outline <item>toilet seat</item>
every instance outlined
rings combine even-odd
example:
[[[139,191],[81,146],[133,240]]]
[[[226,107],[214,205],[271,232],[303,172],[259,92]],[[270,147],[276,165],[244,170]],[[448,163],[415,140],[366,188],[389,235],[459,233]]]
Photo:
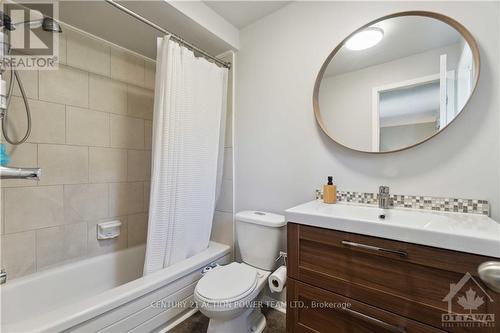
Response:
[[[257,269],[244,264],[234,262],[218,268],[208,273],[199,280],[196,287],[195,292],[200,300],[207,303],[227,303],[236,302],[242,300],[249,295],[256,289],[259,275]]]

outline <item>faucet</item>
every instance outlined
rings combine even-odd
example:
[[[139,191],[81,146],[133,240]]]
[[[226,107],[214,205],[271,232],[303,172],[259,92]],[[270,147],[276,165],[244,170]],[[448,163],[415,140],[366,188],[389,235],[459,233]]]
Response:
[[[7,274],[5,270],[5,269],[2,268],[0,272],[0,284],[3,284],[7,282]]]
[[[381,186],[379,187],[378,200],[378,204],[379,208],[384,209],[392,208],[393,206],[393,199],[390,197],[389,188],[388,186]]]
[[[0,179],[26,179],[39,180],[41,175],[41,168],[24,168],[12,167],[0,166]]]

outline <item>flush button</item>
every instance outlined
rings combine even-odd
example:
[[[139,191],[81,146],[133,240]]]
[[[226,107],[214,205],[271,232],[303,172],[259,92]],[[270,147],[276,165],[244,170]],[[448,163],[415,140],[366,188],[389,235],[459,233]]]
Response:
[[[265,213],[261,212],[254,212],[255,215],[259,215],[262,216],[267,215]]]

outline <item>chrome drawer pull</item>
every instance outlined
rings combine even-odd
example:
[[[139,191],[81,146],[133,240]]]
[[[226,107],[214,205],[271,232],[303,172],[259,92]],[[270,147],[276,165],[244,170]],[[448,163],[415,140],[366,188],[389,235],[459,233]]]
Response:
[[[372,317],[353,310],[347,308],[343,309],[343,310],[353,317],[372,324],[385,329],[391,332],[398,333],[406,333],[406,329],[402,327],[393,325]]]
[[[498,293],[500,293],[500,261],[489,261],[481,264],[478,268],[478,274],[481,279],[489,288]]]
[[[387,249],[369,245],[342,240],[344,241],[340,242],[344,245],[368,250],[382,252],[388,253],[395,254],[406,257],[408,255],[405,251]]]

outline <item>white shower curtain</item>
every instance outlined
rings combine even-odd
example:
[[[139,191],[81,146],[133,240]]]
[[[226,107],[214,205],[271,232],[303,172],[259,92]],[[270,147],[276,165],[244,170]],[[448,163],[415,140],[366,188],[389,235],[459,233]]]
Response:
[[[193,52],[171,40],[168,35],[158,40],[153,129],[152,175],[151,184],[147,243],[144,270],[145,275],[156,271],[194,255],[207,248],[211,231],[214,210],[221,184],[227,89],[227,69],[219,67],[203,58],[194,57]]]

